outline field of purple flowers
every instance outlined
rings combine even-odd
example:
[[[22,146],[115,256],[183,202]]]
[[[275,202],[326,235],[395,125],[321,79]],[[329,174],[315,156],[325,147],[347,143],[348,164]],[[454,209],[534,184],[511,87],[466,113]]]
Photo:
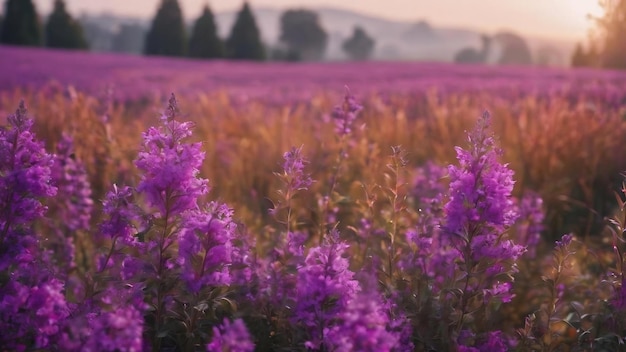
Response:
[[[616,351],[626,343],[626,190],[622,183],[626,166],[626,74],[604,71],[566,71],[385,63],[286,65],[188,61],[0,48],[0,111],[6,112],[0,137],[0,350],[110,351]]]

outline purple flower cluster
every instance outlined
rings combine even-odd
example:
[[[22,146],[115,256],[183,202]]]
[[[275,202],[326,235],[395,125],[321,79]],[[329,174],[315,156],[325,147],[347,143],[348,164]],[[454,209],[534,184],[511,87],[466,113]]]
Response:
[[[331,115],[335,122],[335,131],[337,135],[342,136],[348,135],[352,133],[352,126],[357,117],[358,113],[363,109],[363,106],[358,103],[354,96],[351,95],[349,91],[346,94],[342,105],[335,107]]]
[[[475,129],[469,136],[470,150],[465,150],[456,146],[457,158],[460,164],[459,166],[451,165],[448,169],[450,180],[450,201],[445,205],[446,221],[446,230],[450,236],[459,236],[464,237],[476,235],[471,233],[481,227],[490,227],[495,233],[513,224],[517,217],[513,205],[511,194],[514,186],[513,173],[507,166],[499,163],[497,159],[500,151],[494,148],[494,139],[487,134],[490,123],[490,115],[486,111]],[[475,254],[480,256],[480,252]]]
[[[63,351],[85,351],[89,352],[108,351],[122,351],[135,352],[144,351],[143,331],[144,319],[142,311],[132,304],[125,304],[107,311],[96,310],[74,318],[61,334],[58,344]]]
[[[327,329],[326,336],[328,350],[338,352],[361,351],[367,352],[384,351],[392,351],[398,344],[398,336],[388,331],[387,327],[390,323],[388,315],[384,312],[383,307],[380,303],[378,297],[372,294],[359,293],[349,302],[345,311],[340,314],[334,326]]]
[[[484,261],[486,268],[485,277],[481,280],[483,287],[468,285],[466,294],[487,289],[491,298],[499,297],[505,302],[511,300],[510,286],[506,286],[497,279],[503,273],[515,271],[515,262],[526,249],[503,235],[506,229],[512,225],[517,218],[511,195],[514,184],[512,171],[497,161],[498,154],[493,137],[488,135],[490,116],[486,111],[475,130],[469,135],[470,149],[456,148],[459,166],[452,165],[448,168],[450,180],[450,199],[444,207],[445,221],[443,237],[457,250],[462,270],[468,274],[468,280],[477,265]]]
[[[335,324],[337,318],[346,311],[349,303],[360,290],[358,281],[354,279],[354,273],[349,270],[349,262],[344,255],[349,246],[343,242],[339,241],[338,233],[332,232],[321,246],[314,247],[309,250],[303,266],[299,271],[297,281],[296,305],[294,316],[295,322],[304,328],[309,337],[304,345],[308,348],[319,349],[326,341],[328,332]]]
[[[59,332],[58,326],[70,314],[64,294],[64,284],[54,277],[54,270],[46,260],[48,256],[44,255],[37,237],[33,230],[33,222],[44,214],[46,208],[39,199],[55,195],[57,189],[51,185],[51,170],[54,158],[45,151],[41,142],[37,141],[31,129],[33,122],[27,117],[25,105],[21,103],[15,114],[8,117],[9,127],[0,129],[0,270],[4,273],[0,278],[0,343],[6,350],[21,350],[34,348],[47,348]]]
[[[70,233],[80,230],[85,230],[89,229],[93,204],[91,197],[91,187],[85,167],[81,161],[77,159],[74,153],[74,143],[72,138],[68,134],[64,134],[57,145],[57,152],[53,169],[53,177],[58,188],[57,194],[63,203],[60,207],[60,216],[63,224]]]
[[[158,209],[162,217],[174,216],[197,206],[198,197],[208,192],[208,181],[198,177],[200,167],[204,159],[201,143],[182,143],[183,140],[191,135],[192,122],[179,122],[174,119],[179,111],[174,97],[172,94],[167,111],[161,118],[163,124],[160,128],[152,127],[143,134],[144,143],[135,162],[136,167],[143,172],[140,183],[137,188],[138,191],[145,194],[149,204]]]
[[[226,318],[223,323],[218,327],[213,327],[213,337],[211,341],[207,346],[207,352],[250,352],[254,351],[255,347],[250,335],[242,319],[235,319],[232,323]]]
[[[41,217],[47,208],[40,203],[39,198],[55,196],[57,189],[52,184],[51,169],[54,163],[53,156],[46,152],[42,142],[36,140],[34,134],[31,130],[33,123],[32,119],[28,118],[25,106],[22,102],[16,112],[8,117],[9,128],[0,128],[0,246],[4,247],[7,241],[18,240],[14,238],[10,239],[18,229],[28,228],[30,222]]]
[[[297,148],[293,147],[290,151],[284,153],[283,157],[284,159],[283,167],[284,173],[283,177],[285,182],[287,185],[287,189],[290,194],[296,191],[308,189],[313,182],[309,174],[305,173],[304,168],[308,161],[303,158],[302,153],[302,147]]]
[[[179,254],[178,259],[182,271],[181,275],[191,292],[198,292],[202,287],[211,286],[229,285],[232,281],[229,268],[233,260],[232,256],[233,248],[232,242],[235,236],[236,225],[232,219],[232,210],[223,204],[209,203],[205,210],[191,211],[185,215],[178,241],[179,245]]]

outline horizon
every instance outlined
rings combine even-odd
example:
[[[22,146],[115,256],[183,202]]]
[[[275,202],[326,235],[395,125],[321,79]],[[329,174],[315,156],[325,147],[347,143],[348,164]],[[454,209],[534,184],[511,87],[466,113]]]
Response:
[[[248,0],[253,10],[267,8],[281,9],[294,8],[307,8],[314,9],[329,8],[354,12],[366,16],[401,22],[415,22],[424,20],[437,27],[448,27],[463,28],[492,33],[503,30],[510,30],[527,37],[567,41],[585,41],[593,23],[586,15],[599,16],[602,12],[596,0],[528,0],[523,4],[519,2],[503,2],[499,0],[444,0],[434,3],[423,0],[389,0],[382,6],[378,0],[362,0],[359,4],[353,3],[336,4],[328,0]],[[111,0],[104,2],[97,0],[65,0],[69,12],[76,17],[86,14],[95,15],[106,13],[119,16],[125,16],[148,20],[155,15],[160,0],[135,0],[130,4],[125,0]],[[208,3],[214,13],[236,11],[241,7],[243,0],[236,1],[228,0],[179,0],[186,21],[194,20],[199,14],[203,6]],[[53,0],[33,0],[39,13],[45,15],[50,12]],[[558,17],[553,13],[560,13]]]

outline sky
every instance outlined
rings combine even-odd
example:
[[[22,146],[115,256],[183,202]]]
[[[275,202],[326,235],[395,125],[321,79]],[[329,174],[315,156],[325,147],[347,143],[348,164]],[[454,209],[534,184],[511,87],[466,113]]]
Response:
[[[445,26],[464,27],[489,32],[494,32],[505,29],[515,31],[522,34],[554,39],[575,40],[586,40],[589,28],[593,27],[593,22],[587,18],[587,14],[598,15],[602,13],[597,0],[342,0],[248,0],[252,7],[266,7],[287,8],[302,7],[306,8],[325,7],[335,7],[394,20],[413,21],[424,19],[436,26]],[[65,0],[70,12],[77,15],[84,12],[93,13],[107,12],[144,18],[152,18],[161,0]],[[233,10],[240,8],[244,0],[179,0],[186,18],[193,19],[199,15],[202,7],[208,2],[214,12]],[[34,0],[39,11],[44,14],[50,11],[53,0]]]

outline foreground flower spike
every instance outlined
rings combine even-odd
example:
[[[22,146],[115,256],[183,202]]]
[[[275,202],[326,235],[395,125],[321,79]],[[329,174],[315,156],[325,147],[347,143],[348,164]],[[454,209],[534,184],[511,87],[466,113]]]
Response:
[[[50,263],[45,261],[48,257],[42,253],[39,241],[33,230],[33,222],[43,216],[46,209],[39,199],[55,195],[57,189],[51,185],[51,169],[53,165],[53,156],[46,153],[42,143],[36,140],[31,130],[33,121],[26,116],[27,111],[22,101],[15,114],[8,117],[9,126],[0,129],[0,273],[0,343],[3,350],[22,350],[45,349],[52,346],[59,332],[59,326],[69,314],[69,309],[63,293],[65,284],[54,277],[54,269]]]
[[[303,327],[310,337],[305,344],[306,348],[319,349],[325,343],[327,329],[331,328],[342,313],[346,311],[349,302],[360,289],[359,284],[354,278],[354,273],[349,270],[349,262],[344,255],[349,246],[340,240],[337,232],[333,231],[321,246],[311,248],[305,260],[304,266],[300,269],[297,282],[297,290],[295,314],[295,321]]]
[[[498,157],[501,152],[495,146],[494,138],[489,134],[490,118],[489,112],[485,112],[473,132],[469,134],[470,150],[456,148],[459,166],[452,165],[448,167],[450,182],[450,201],[444,206],[445,222],[442,236],[457,252],[459,267],[465,277],[459,304],[462,325],[464,314],[468,312],[469,298],[482,293],[485,303],[495,299],[508,303],[513,297],[511,284],[505,280],[507,274],[512,274],[517,270],[515,262],[526,249],[512,242],[505,233],[506,229],[512,225],[517,217],[511,195],[514,186],[513,173],[507,166],[498,162]]]
[[[207,352],[250,352],[254,351],[255,347],[250,335],[242,319],[235,319],[232,323],[226,318],[221,326],[213,328],[213,337],[211,341],[207,346]]]
[[[55,196],[57,189],[51,184],[51,168],[53,164],[53,156],[46,153],[42,142],[36,140],[34,134],[31,130],[33,123],[32,119],[27,117],[27,111],[23,102],[21,102],[15,114],[8,117],[9,127],[0,129],[0,245],[3,244],[10,232],[42,216],[47,208],[41,204],[38,198]]]
[[[198,197],[208,192],[208,181],[198,177],[200,167],[204,159],[201,143],[183,143],[184,139],[190,136],[193,125],[191,122],[179,122],[174,119],[178,113],[178,108],[174,95],[172,95],[169,104],[161,118],[163,125],[157,128],[153,127],[143,134],[143,146],[134,164],[143,172],[142,177],[137,189],[141,193],[145,194],[150,205],[158,209],[162,217],[177,215],[187,210],[196,208]]]

